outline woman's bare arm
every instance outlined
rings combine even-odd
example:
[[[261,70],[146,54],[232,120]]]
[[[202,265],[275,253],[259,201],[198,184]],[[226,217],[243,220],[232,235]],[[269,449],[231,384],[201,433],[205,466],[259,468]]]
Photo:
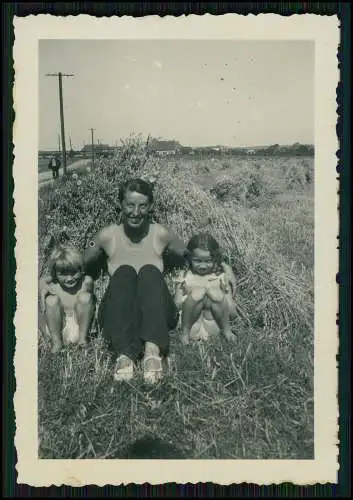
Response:
[[[45,300],[47,296],[51,294],[51,285],[53,281],[53,279],[51,275],[46,275],[41,278],[40,277],[38,289],[39,293],[39,298],[41,311],[44,313],[46,308]]]
[[[233,271],[230,265],[224,262],[222,262],[221,265],[230,284],[232,289],[232,296],[235,297],[236,289],[236,279]]]
[[[108,236],[109,228],[105,228],[96,233],[96,234],[89,243],[89,246],[85,249],[84,256],[84,268],[87,275],[92,277],[95,276],[97,270],[96,268],[101,266],[101,262],[103,257],[105,257],[105,246]]]
[[[179,257],[184,258],[186,247],[185,242],[169,227],[165,226],[161,226],[160,238],[163,245],[166,250],[174,254]]]
[[[41,289],[45,288],[54,281],[51,275],[46,275],[41,278],[40,277],[39,284],[39,291],[40,293]]]
[[[89,266],[98,261],[100,257],[101,257],[103,252],[103,248],[101,244],[101,232],[98,232],[92,239],[89,243],[89,245],[86,250],[85,248],[84,257],[84,262],[85,266]]]

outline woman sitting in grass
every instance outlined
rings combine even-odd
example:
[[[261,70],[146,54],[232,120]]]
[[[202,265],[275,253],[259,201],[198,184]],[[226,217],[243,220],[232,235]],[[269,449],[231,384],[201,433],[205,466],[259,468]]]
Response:
[[[93,294],[93,280],[83,272],[84,264],[83,256],[76,248],[68,245],[59,245],[52,251],[49,262],[50,276],[41,279],[39,285],[41,308],[44,315],[46,332],[50,334],[53,343],[52,352],[56,353],[60,350],[63,344],[74,343],[81,345],[86,344],[89,329],[93,320],[95,307],[95,298]]]
[[[216,240],[210,235],[206,233],[200,233],[191,238],[187,246],[187,257],[188,263],[187,268],[177,279],[175,298],[176,305],[182,311],[181,320],[182,334],[181,339],[184,344],[188,344],[190,340],[197,340],[206,339],[221,332],[228,341],[234,341],[235,337],[230,328],[230,317],[234,316],[236,312],[234,300],[235,288],[235,277],[231,268],[222,261],[220,248]]]
[[[119,189],[119,201],[121,209],[121,221],[102,228],[93,238],[85,252],[85,262],[87,273],[95,277],[98,267],[106,266],[110,277],[109,284],[99,307],[98,322],[104,338],[116,356],[114,374],[115,381],[128,381],[134,377],[137,362],[140,361],[144,379],[147,383],[157,383],[163,375],[163,360],[167,355],[169,348],[169,331],[178,324],[178,312],[163,275],[164,269],[163,254],[168,251],[175,256],[183,257],[186,245],[171,229],[163,225],[152,222],[150,217],[154,202],[152,186],[141,179],[132,179],[125,182]]]

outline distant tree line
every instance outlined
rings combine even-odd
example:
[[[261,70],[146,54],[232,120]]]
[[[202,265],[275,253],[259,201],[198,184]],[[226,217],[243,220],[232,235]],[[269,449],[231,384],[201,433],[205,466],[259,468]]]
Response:
[[[314,145],[295,143],[293,145],[283,146],[276,144],[264,147],[247,147],[249,148],[240,147],[236,148],[220,146],[212,147],[187,147],[174,140],[164,140],[152,139],[149,145],[152,152],[161,156],[168,155],[197,157],[242,156],[314,156],[315,152]],[[95,144],[93,148],[95,156],[108,157],[114,155],[121,147],[115,147],[105,144]],[[90,157],[92,150],[92,145],[86,145],[79,151],[69,151],[67,156],[72,157]],[[46,156],[52,153],[46,152],[39,152],[40,156]]]
[[[314,156],[315,150],[313,145],[307,145],[296,143],[288,146],[281,146],[277,144],[265,147],[245,148],[210,147],[202,147],[198,148],[186,147],[181,147],[177,152],[184,155],[208,157],[225,156],[304,156]]]
[[[308,145],[297,143],[290,146],[281,146],[277,144],[255,150],[255,154],[270,155],[284,155],[307,156],[314,156],[314,145]]]

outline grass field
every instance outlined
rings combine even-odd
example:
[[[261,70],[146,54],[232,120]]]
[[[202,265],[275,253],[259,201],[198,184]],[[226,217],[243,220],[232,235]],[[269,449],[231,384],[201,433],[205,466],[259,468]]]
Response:
[[[82,250],[91,234],[117,217],[117,192],[120,182],[128,176],[137,175],[154,180],[156,201],[154,219],[171,225],[186,240],[194,231],[209,230],[218,239],[237,276],[239,314],[232,326],[238,342],[233,347],[220,340],[184,347],[180,344],[178,331],[171,332],[171,353],[169,370],[162,382],[154,388],[146,387],[139,375],[132,383],[116,384],[112,378],[113,360],[98,336],[84,349],[67,347],[58,355],[52,356],[48,339],[39,335],[38,383],[39,387],[39,458],[183,458],[206,459],[311,459],[314,452],[313,343],[314,203],[312,158],[246,158],[194,160],[150,158],[147,145],[135,139],[127,141],[117,157],[98,162],[94,171],[83,170],[58,181],[54,187],[44,186],[39,192],[39,268],[44,272],[48,249],[62,227]],[[100,301],[108,278],[101,275],[96,282],[96,294]]]

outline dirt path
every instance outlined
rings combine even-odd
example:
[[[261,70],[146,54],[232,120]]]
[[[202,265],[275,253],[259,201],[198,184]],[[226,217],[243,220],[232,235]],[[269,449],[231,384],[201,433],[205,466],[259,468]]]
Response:
[[[52,176],[52,172],[48,170],[48,172],[41,172],[38,176],[38,183],[40,186],[53,182],[54,180]],[[69,165],[67,168],[68,171],[85,167],[92,162],[91,161],[90,159],[80,159]],[[64,169],[60,168],[59,173],[60,177],[62,176],[63,170]]]

